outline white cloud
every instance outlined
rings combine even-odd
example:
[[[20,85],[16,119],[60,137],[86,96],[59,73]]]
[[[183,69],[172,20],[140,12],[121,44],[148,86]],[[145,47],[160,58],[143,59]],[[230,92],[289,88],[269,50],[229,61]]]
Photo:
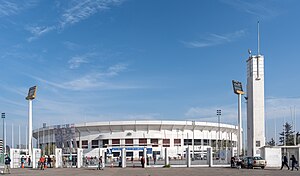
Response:
[[[222,122],[231,123],[235,124],[237,120],[237,105],[235,104],[231,105],[229,105],[218,107],[214,106],[210,107],[193,107],[189,108],[185,114],[186,117],[190,119],[195,119],[204,121],[217,122],[217,118],[216,111],[217,109],[221,109],[222,111],[221,116]]]
[[[121,72],[127,69],[127,65],[125,64],[118,64],[114,65],[108,68],[106,75],[109,76],[116,76]]]
[[[47,33],[55,29],[55,27],[53,26],[29,26],[25,28],[34,36],[28,38],[27,40],[30,42]]]
[[[118,76],[119,76],[120,73],[128,69],[126,64],[119,64],[121,63],[114,65],[109,67],[106,71],[102,72],[92,72],[85,75],[81,77],[73,79],[71,79],[68,81],[52,81],[46,80],[42,78],[34,76],[29,76],[41,82],[56,88],[70,90],[76,91],[79,90],[89,90],[110,89],[130,89],[139,88],[139,87],[128,85],[121,84],[123,85],[121,85],[113,83],[108,79],[110,78]]]
[[[60,26],[63,28],[68,25],[71,25],[81,21],[100,11],[110,9],[111,6],[118,5],[123,1],[121,0],[80,0],[82,1],[77,1],[78,3],[65,11],[62,15],[60,23]]]
[[[220,1],[231,6],[243,12],[245,12],[260,18],[264,18],[273,17],[277,15],[278,15],[278,10],[272,9],[272,5],[274,4],[274,1],[260,1],[262,0],[251,1],[235,0],[227,1],[229,0],[222,0]]]
[[[57,24],[55,24],[47,26],[40,26],[36,25],[32,27],[26,27],[27,30],[31,32],[33,36],[26,39],[30,42],[33,40],[38,38],[44,34],[54,30],[62,30],[66,27],[70,25],[72,25],[86,19],[95,14],[102,11],[109,9],[114,6],[120,5],[124,0],[74,0],[72,1],[67,1],[70,5],[70,7],[65,9],[62,14],[59,15],[60,17]],[[16,3],[13,7],[17,7]],[[56,6],[60,8],[60,5]]]
[[[265,102],[266,106],[266,118],[269,119],[281,119],[286,118],[286,120],[290,121],[291,119],[291,111],[293,112],[295,108],[296,113],[297,112],[300,112],[300,97],[285,97],[287,98],[281,97],[273,97],[271,98],[267,98]]]
[[[62,43],[66,46],[67,49],[71,50],[75,50],[81,47],[77,44],[73,42],[69,41],[65,41],[65,42]]]
[[[72,57],[68,62],[69,64],[69,68],[71,69],[75,69],[80,67],[82,63],[83,64],[89,63],[89,57],[93,55],[94,54],[84,54],[86,55],[76,56]]]
[[[197,48],[208,47],[218,45],[235,41],[244,36],[245,36],[246,32],[245,30],[239,30],[232,33],[222,34],[214,34],[212,33],[205,37],[200,40],[196,41],[184,42],[186,41],[181,42],[187,47],[192,48]]]
[[[24,10],[25,9],[32,7],[36,5],[36,1],[34,0],[1,0],[0,3],[0,17],[9,16],[18,14]]]

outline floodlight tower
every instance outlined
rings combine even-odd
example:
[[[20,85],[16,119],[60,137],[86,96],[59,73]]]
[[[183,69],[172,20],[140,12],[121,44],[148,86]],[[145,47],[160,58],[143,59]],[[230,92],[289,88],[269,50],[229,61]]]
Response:
[[[36,95],[37,86],[32,86],[34,87],[29,88],[28,97],[27,95],[26,100],[28,100],[28,106],[29,104],[28,111],[28,151],[29,157],[30,155],[32,159],[32,100],[35,99]]]
[[[247,98],[248,96],[247,105],[247,152],[248,156],[259,156],[260,152],[259,148],[265,145],[265,115],[264,108],[265,110],[264,103],[264,56],[260,54],[259,31],[259,21],[257,25],[258,36],[257,41],[258,39],[258,44],[257,55],[251,55],[251,52],[249,52],[249,57],[247,60]]]
[[[242,88],[242,83],[238,81],[232,80],[233,87],[234,93],[238,95],[238,127],[237,144],[237,156],[238,158],[241,154],[242,144],[242,136],[241,132],[242,128],[242,121],[241,104],[241,97],[244,93],[243,89]]]

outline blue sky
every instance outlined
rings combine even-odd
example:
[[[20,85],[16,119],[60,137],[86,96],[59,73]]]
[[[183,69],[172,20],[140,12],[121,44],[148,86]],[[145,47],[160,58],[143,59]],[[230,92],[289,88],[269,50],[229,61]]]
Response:
[[[187,1],[173,0],[80,0],[58,1],[14,0],[0,0],[0,60],[1,68],[0,91],[0,111],[5,112],[8,134],[8,143],[11,143],[11,124],[24,130],[27,123],[27,114],[28,104],[25,99],[29,86],[38,85],[37,97],[33,104],[33,128],[41,126],[43,122],[50,124],[75,123],[114,120],[141,120],[145,119],[168,120],[178,120],[217,121],[216,110],[222,109],[221,121],[232,124],[237,124],[237,96],[233,94],[231,79],[240,80],[246,88],[246,63],[248,47],[256,54],[257,50],[257,20],[260,20],[261,38],[261,52],[265,57],[265,85],[267,138],[273,137],[275,129],[280,130],[284,118],[291,123],[291,109],[300,112],[299,75],[299,53],[300,29],[299,19],[300,13],[298,9],[300,2],[293,0],[281,1],[277,0],[255,1],[229,0],[191,0]],[[245,122],[245,104],[243,103],[243,118]],[[297,131],[299,130],[300,120],[297,120]],[[19,133],[14,129],[14,134]]]

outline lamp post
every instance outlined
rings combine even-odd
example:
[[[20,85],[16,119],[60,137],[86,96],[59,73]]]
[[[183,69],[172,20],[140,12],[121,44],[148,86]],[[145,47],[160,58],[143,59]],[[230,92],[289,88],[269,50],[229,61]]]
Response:
[[[3,164],[4,162],[4,154],[5,148],[4,135],[4,131],[5,133],[4,129],[4,125],[5,113],[1,113],[1,117],[3,120],[3,132],[2,145],[3,145],[2,149],[3,159]]]
[[[238,159],[241,153],[241,141],[242,137],[241,132],[242,125],[242,121],[241,104],[241,97],[244,93],[242,87],[242,83],[238,81],[232,80],[233,87],[234,93],[238,95],[238,130],[237,141],[238,139],[237,144],[237,155]]]
[[[32,86],[34,87],[29,88],[28,95],[26,98],[27,101],[28,99],[28,151],[29,157],[30,155],[33,160],[32,155],[32,149],[33,151],[32,146],[32,99],[33,101],[36,97],[36,94],[37,86]]]
[[[192,146],[192,152],[193,150],[192,155],[192,160],[194,160],[194,133],[195,125],[195,121],[192,121],[193,129],[193,133]]]
[[[218,122],[218,131],[219,135],[218,140],[218,145],[219,153],[218,151],[219,157],[218,155],[219,159],[220,161],[220,150],[221,148],[220,143],[221,137],[220,133],[221,135],[220,126],[220,122],[221,110],[219,109],[217,110]]]

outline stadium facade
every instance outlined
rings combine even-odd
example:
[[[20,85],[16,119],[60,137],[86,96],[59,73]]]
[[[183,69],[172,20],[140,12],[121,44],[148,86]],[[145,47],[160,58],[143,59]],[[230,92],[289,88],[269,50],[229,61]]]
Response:
[[[238,128],[237,126],[221,123],[186,121],[108,121],[106,122],[95,122],[78,124],[74,124],[47,126],[34,130],[33,136],[37,141],[37,147],[47,151],[50,155],[55,148],[63,148],[63,153],[67,153],[75,152],[77,148],[82,148],[85,156],[99,156],[101,151],[105,150],[115,157],[120,156],[121,149],[126,148],[126,157],[139,158],[142,154],[143,149],[147,147],[147,153],[153,156],[163,155],[164,149],[168,147],[169,156],[175,157],[184,155],[187,146],[193,148],[195,154],[205,154],[207,146],[211,146],[215,152],[222,150],[230,151],[236,154],[236,147]]]

